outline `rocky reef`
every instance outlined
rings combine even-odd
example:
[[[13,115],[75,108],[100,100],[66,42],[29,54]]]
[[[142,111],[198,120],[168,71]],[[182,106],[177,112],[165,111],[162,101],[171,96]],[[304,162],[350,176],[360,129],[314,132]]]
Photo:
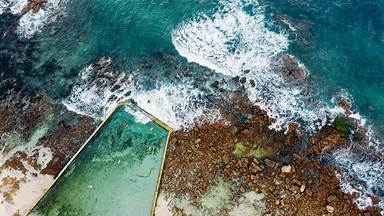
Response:
[[[350,144],[348,135],[352,129],[357,129],[357,124],[351,124],[353,119],[343,116],[338,117],[316,134],[312,135],[309,143],[304,142],[305,137],[298,124],[290,124],[287,131],[279,131],[271,130],[268,126],[275,120],[268,117],[266,113],[258,107],[250,104],[242,93],[238,92],[231,98],[230,102],[218,106],[228,122],[201,125],[187,130],[176,131],[171,138],[166,160],[164,174],[162,181],[161,190],[168,199],[173,212],[182,215],[194,214],[199,215],[236,215],[234,211],[250,193],[255,193],[262,198],[253,204],[250,212],[244,207],[243,211],[237,212],[243,215],[380,215],[379,209],[372,207],[362,210],[358,208],[352,195],[346,194],[341,190],[336,168],[322,162],[323,155],[337,148],[347,148]],[[226,205],[219,206],[209,205],[204,200],[213,187],[223,181],[230,185]],[[224,198],[218,197],[214,202],[218,202]],[[186,199],[190,206],[186,207]]]
[[[27,209],[31,207],[50,185],[69,160],[71,159],[78,149],[93,132],[98,123],[94,119],[76,114],[67,110],[64,106],[49,99],[43,94],[36,94],[31,97],[11,94],[0,102],[0,122],[2,123],[0,127],[0,196],[1,196],[0,211],[6,215],[11,214],[19,214],[24,215]],[[27,194],[29,199],[24,199]]]
[[[347,194],[342,191],[338,174],[343,171],[325,162],[324,156],[338,149],[347,149],[354,143],[369,151],[367,130],[352,115],[352,108],[348,101],[340,99],[339,106],[345,111],[313,134],[307,134],[298,123],[291,123],[279,130],[269,127],[276,121],[263,110],[249,101],[243,86],[246,82],[255,83],[243,77],[236,77],[232,79],[218,79],[210,84],[210,90],[220,92],[224,97],[216,97],[210,100],[210,109],[219,110],[221,118],[213,122],[201,121],[192,127],[177,129],[170,139],[161,186],[161,195],[158,202],[159,207],[165,199],[167,208],[171,208],[172,214],[180,215],[380,215],[380,210],[374,206],[379,200],[372,194],[373,206],[363,210],[358,208],[355,201],[357,194]],[[0,68],[5,81],[0,87],[7,90],[0,95],[0,145],[1,149],[0,170],[0,191],[1,195],[0,212],[10,212],[23,215],[54,180],[65,165],[94,130],[98,124],[98,120],[69,111],[55,98],[62,94],[48,94],[52,86],[38,91],[25,83],[25,76],[20,77],[10,71],[27,63],[28,57],[23,57],[19,65],[11,63]],[[82,72],[83,82],[90,83],[97,89],[110,88],[111,94],[104,96],[107,102],[119,100],[132,94],[125,86],[152,67],[145,63],[129,75],[121,74],[110,58],[103,58]],[[307,73],[292,56],[282,54],[274,66],[275,72],[279,73],[290,83],[297,85],[305,83]],[[22,56],[29,52],[21,48],[11,51]],[[188,76],[187,70],[181,70],[177,75],[184,79]],[[13,55],[3,53],[2,57],[8,62]],[[238,90],[226,89],[229,83]],[[48,65],[44,74],[52,69]],[[26,193],[31,199],[23,199]],[[30,70],[32,74],[38,70]],[[72,88],[67,84],[66,89]]]

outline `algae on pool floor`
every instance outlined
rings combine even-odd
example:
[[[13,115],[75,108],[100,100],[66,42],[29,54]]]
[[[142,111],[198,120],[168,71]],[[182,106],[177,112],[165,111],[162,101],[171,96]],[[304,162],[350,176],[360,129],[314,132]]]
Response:
[[[131,114],[141,112],[140,110],[129,105],[121,105],[114,112],[96,134],[72,162],[68,167],[65,172],[51,188],[32,211],[31,215],[150,215],[156,195],[158,181],[168,137],[170,130],[164,128],[143,113],[141,113],[140,122]]]

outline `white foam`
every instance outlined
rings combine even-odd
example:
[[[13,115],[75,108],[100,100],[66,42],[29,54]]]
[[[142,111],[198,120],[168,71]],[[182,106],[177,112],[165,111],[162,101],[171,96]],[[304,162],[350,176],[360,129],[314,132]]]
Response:
[[[205,116],[205,122],[219,118],[218,111],[208,109],[209,104],[203,99],[206,94],[187,82],[178,84],[174,84],[158,83],[157,87],[149,90],[143,89],[141,85],[135,82],[137,75],[135,72],[128,75],[121,73],[118,83],[121,85],[118,90],[112,91],[113,84],[111,83],[101,86],[96,83],[101,80],[107,81],[102,78],[89,80],[92,67],[87,67],[82,72],[82,81],[79,85],[75,86],[70,95],[63,103],[69,110],[96,118],[103,118],[116,106],[118,102],[129,99],[133,99],[142,108],[170,126],[175,129],[187,128],[193,125],[198,117]],[[141,115],[137,115],[135,120],[146,122],[146,118],[143,119]],[[115,99],[110,100],[111,96]],[[132,92],[129,94],[126,92]]]
[[[277,55],[288,48],[289,42],[286,34],[273,32],[266,27],[263,7],[259,6],[257,1],[249,0],[244,1],[234,0],[228,1],[221,1],[221,7],[211,15],[200,14],[193,19],[182,23],[173,33],[172,41],[177,51],[190,62],[194,62],[212,69],[227,76],[244,76],[249,80],[255,80],[256,86],[252,87],[248,81],[245,85],[246,90],[251,101],[257,104],[263,109],[267,111],[268,115],[278,120],[270,128],[281,129],[282,125],[292,121],[306,122],[311,130],[323,126],[326,122],[327,116],[332,113],[329,108],[325,104],[321,104],[313,109],[309,109],[303,98],[303,87],[299,86],[287,85],[285,81],[281,75],[273,72],[271,66]],[[243,74],[243,70],[250,70],[250,73]]]
[[[339,150],[333,153],[334,163],[336,165],[343,168],[345,172],[338,173],[337,177],[341,180],[341,188],[344,192],[352,194],[354,193],[358,194],[357,199],[353,201],[358,205],[359,208],[364,209],[368,207],[374,205],[370,196],[376,196],[376,188],[381,188],[384,184],[384,171],[383,169],[384,165],[382,161],[376,161],[372,160],[368,157],[364,157],[364,155],[357,154],[352,152],[351,149],[342,149],[344,150]],[[381,200],[379,204],[376,204],[377,207],[384,209],[384,202]],[[378,197],[381,199],[383,197]]]
[[[205,93],[191,86],[183,84],[178,84],[176,85],[164,85],[157,89],[149,91],[139,91],[134,93],[132,97],[138,104],[138,105],[175,129],[186,128],[191,127],[200,120],[199,117],[204,117],[204,121],[209,122],[219,118],[220,114],[215,110],[211,110],[208,108],[209,104],[203,100],[198,99],[204,97]]]
[[[258,5],[257,1],[248,0],[242,1],[230,0],[221,2],[221,7],[212,14],[199,14],[194,18],[181,24],[173,33],[172,40],[176,50],[190,62],[194,62],[212,69],[227,76],[244,76],[255,81],[256,86],[252,87],[248,81],[245,85],[250,100],[267,111],[268,115],[277,120],[270,128],[280,129],[289,122],[299,122],[301,126],[306,126],[310,132],[320,128],[337,115],[345,113],[344,109],[336,105],[335,98],[329,104],[318,101],[313,106],[306,103],[303,94],[303,87],[288,85],[280,74],[272,72],[271,64],[276,56],[287,49],[289,42],[285,34],[270,31],[265,25],[264,9]],[[362,194],[357,202],[360,208],[371,204],[371,200],[368,196],[370,185],[383,185],[383,164],[379,162],[355,161],[358,155],[353,155],[348,151],[335,153],[336,163],[345,167],[347,172],[342,175],[353,174],[361,181],[367,184],[367,188],[362,187],[358,189]],[[354,113],[348,116],[354,119],[361,125],[365,125],[366,121],[360,114]],[[373,130],[367,131],[370,138],[369,145],[377,149],[378,144],[372,140]],[[243,9],[251,4],[254,8],[251,16]],[[343,186],[346,192],[351,182],[344,177]],[[243,70],[250,70],[250,73],[242,74]],[[300,62],[299,67],[305,68]]]
[[[19,23],[16,31],[18,35],[23,38],[29,39],[36,33],[42,31],[43,27],[48,23],[55,21],[60,11],[64,8],[65,0],[47,0],[47,2],[42,5],[39,10],[35,13],[30,11],[25,14],[19,19]],[[0,1],[0,14],[4,13],[8,9],[13,14],[21,14],[24,7],[28,4],[28,0],[10,0],[6,1]]]
[[[22,10],[24,6],[28,3],[28,0],[4,0],[0,1],[0,14],[4,13],[8,8],[12,14],[19,14]]]
[[[289,44],[286,35],[277,33],[271,31],[265,26],[263,10],[256,1],[249,0],[245,1],[229,0],[231,1],[221,1],[222,7],[212,15],[199,14],[194,19],[182,23],[173,33],[172,41],[177,51],[188,60],[213,69],[224,74],[231,76],[239,75],[243,69],[250,69],[257,70],[269,68],[271,57],[281,52],[287,48]],[[252,15],[247,13],[243,8],[250,5],[253,5]]]

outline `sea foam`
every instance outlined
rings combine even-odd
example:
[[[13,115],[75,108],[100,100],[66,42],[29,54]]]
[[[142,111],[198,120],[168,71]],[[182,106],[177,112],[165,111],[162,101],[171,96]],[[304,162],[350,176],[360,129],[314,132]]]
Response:
[[[278,55],[287,51],[289,44],[288,36],[283,32],[278,33],[270,30],[266,25],[264,10],[256,1],[248,0],[242,1],[230,0],[220,2],[220,7],[206,14],[201,13],[192,18],[181,23],[172,33],[172,41],[178,53],[190,62],[194,62],[211,69],[228,78],[239,76],[255,82],[253,87],[248,81],[244,85],[250,100],[267,111],[268,115],[277,120],[270,128],[281,129],[290,122],[297,122],[310,133],[316,131],[337,115],[342,114],[346,111],[338,106],[335,98],[329,102],[317,101],[313,104],[308,104],[306,99],[310,96],[305,94],[305,85],[289,85],[281,74],[275,73],[272,66]],[[143,108],[175,129],[192,126],[196,120],[209,112],[208,119],[218,118],[218,114],[211,110],[207,101],[201,100],[208,94],[188,81],[174,83],[158,82],[155,88],[147,89],[142,87],[137,81],[137,74],[133,73],[127,75],[122,72],[117,82],[121,85],[117,90],[113,90],[114,83],[99,86],[103,78],[89,79],[92,74],[92,65],[82,70],[82,79],[79,84],[75,86],[70,96],[63,102],[70,110],[97,118],[102,118],[119,101],[132,98]],[[342,181],[342,189],[347,192],[354,190],[360,191],[361,195],[357,202],[362,208],[372,203],[368,195],[374,193],[369,187],[358,186],[348,179],[348,175],[353,175],[363,183],[369,185],[382,185],[382,175],[380,171],[381,163],[365,161],[357,161],[358,156],[348,151],[334,153],[334,164],[345,169],[338,176]],[[364,122],[363,118],[356,113],[351,116]],[[137,115],[137,120],[144,119]]]
[[[19,20],[16,32],[20,38],[30,39],[35,34],[43,29],[45,25],[56,20],[58,16],[63,9],[66,1],[64,0],[49,0],[45,3],[44,3],[36,13],[30,11],[23,15]],[[28,4],[28,0],[10,0],[6,1],[0,1],[0,14],[2,14],[9,9],[11,14],[20,15],[24,7]]]
[[[280,129],[290,122],[297,122],[310,133],[316,131],[338,115],[344,114],[345,110],[338,106],[335,98],[327,102],[317,100],[314,104],[307,104],[303,86],[293,86],[288,84],[281,75],[272,71],[271,64],[278,55],[287,50],[289,43],[287,35],[283,32],[279,33],[269,30],[266,26],[263,8],[255,1],[250,0],[242,1],[230,0],[221,2],[221,7],[212,14],[199,14],[193,19],[183,22],[173,33],[172,41],[177,51],[190,62],[194,62],[230,77],[242,76],[255,81],[257,86],[253,87],[247,82],[245,86],[250,100],[267,111],[268,115],[277,120],[270,128]],[[344,172],[338,175],[342,182],[342,188],[345,192],[358,191],[360,195],[356,201],[359,207],[364,208],[373,203],[369,195],[376,195],[384,184],[384,174],[382,170],[383,165],[381,161],[372,161],[367,158],[361,159],[361,153],[353,153],[349,150],[334,152],[334,165],[344,168]],[[365,120],[360,114],[353,114],[348,117],[357,119],[365,127]],[[374,133],[370,130],[369,134],[371,147],[377,148],[379,142],[373,142]],[[352,175],[357,181],[352,180],[347,177]],[[378,205],[383,208],[383,202]],[[249,69],[249,73],[242,72]]]
[[[248,0],[242,1],[232,0],[228,1],[221,1],[221,7],[212,14],[199,14],[194,18],[183,23],[173,32],[172,40],[176,50],[190,62],[195,62],[230,77],[243,76],[257,84],[253,88],[248,81],[245,85],[250,100],[266,110],[270,116],[277,120],[271,128],[280,129],[282,125],[292,121],[305,122],[312,130],[324,126],[330,109],[324,104],[320,104],[312,110],[304,103],[303,86],[288,85],[281,74],[273,72],[272,64],[281,53],[287,50],[289,43],[288,36],[283,32],[279,33],[272,31],[266,26],[264,12],[264,8],[259,5],[257,1]],[[249,69],[250,73],[243,73]]]
[[[139,82],[139,71],[134,71],[129,74],[120,72],[117,79],[112,82],[102,77],[97,78],[93,77],[93,67],[90,65],[81,71],[81,80],[79,84],[74,87],[70,95],[63,103],[69,110],[96,118],[102,119],[121,101],[132,99],[142,108],[170,126],[175,129],[187,128],[194,125],[204,115],[204,121],[212,121],[221,117],[218,111],[209,109],[210,103],[205,99],[208,93],[197,88],[187,80],[181,83],[169,83],[157,81],[155,87],[148,89],[143,87],[143,82]],[[136,120],[141,121],[147,121],[137,112]],[[115,84],[119,84],[118,89],[113,88]],[[99,84],[104,82],[104,86]]]

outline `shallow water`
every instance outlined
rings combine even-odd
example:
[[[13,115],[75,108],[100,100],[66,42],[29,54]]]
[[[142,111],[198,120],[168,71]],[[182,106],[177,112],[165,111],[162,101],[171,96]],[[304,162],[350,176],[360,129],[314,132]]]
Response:
[[[160,172],[168,134],[167,130],[161,127],[142,114],[140,123],[130,112],[134,111],[130,107],[122,106],[116,110],[94,137],[79,154],[71,164],[63,175],[48,192],[35,208],[32,215],[128,215],[150,215]]]

